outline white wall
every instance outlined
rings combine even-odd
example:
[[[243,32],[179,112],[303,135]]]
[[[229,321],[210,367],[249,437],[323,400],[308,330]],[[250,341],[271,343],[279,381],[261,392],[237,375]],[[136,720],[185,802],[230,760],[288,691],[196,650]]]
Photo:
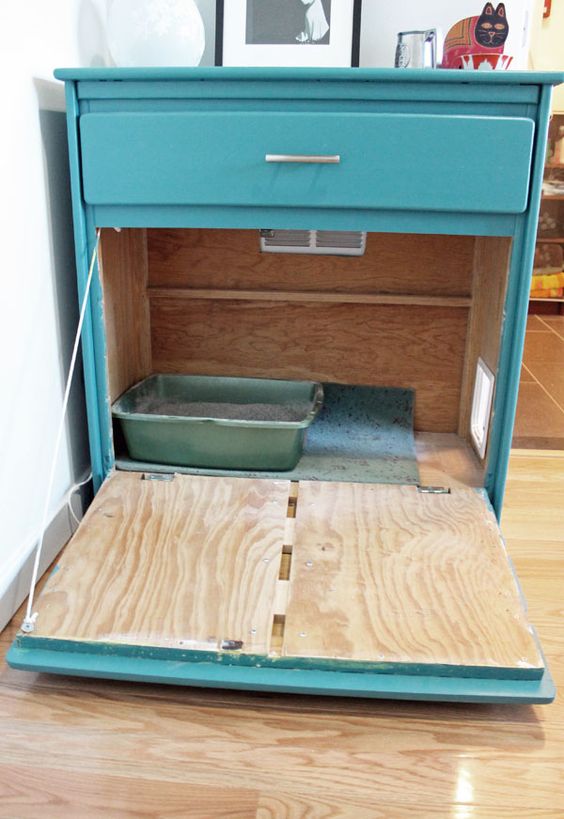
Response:
[[[47,480],[77,317],[77,303],[68,181],[63,86],[53,81],[52,72],[57,65],[90,65],[104,61],[104,41],[98,12],[90,0],[30,0],[24,3],[3,2],[0,6],[0,57],[3,82],[3,123],[0,133],[0,177],[2,181],[0,263],[0,368],[0,604],[8,594],[12,606],[20,602],[10,589],[38,537]],[[57,470],[49,517],[55,516],[69,487],[89,470],[80,371],[69,409],[69,419]]]
[[[564,71],[564,2],[553,0],[551,16],[544,21],[542,14],[544,3],[540,0],[535,0],[535,8],[531,34],[530,67],[536,70],[555,70]],[[560,113],[564,113],[564,84],[554,89],[553,110]]]
[[[410,29],[421,30],[432,28],[441,28],[444,37],[452,25],[464,17],[478,15],[485,4],[485,0],[398,0],[394,3],[386,3],[383,13],[383,3],[378,0],[364,0],[362,7],[362,17],[360,63],[363,66],[393,66],[397,36],[397,32]],[[526,68],[529,25],[529,16],[532,0],[505,0],[509,32],[504,52],[515,56],[511,68]]]

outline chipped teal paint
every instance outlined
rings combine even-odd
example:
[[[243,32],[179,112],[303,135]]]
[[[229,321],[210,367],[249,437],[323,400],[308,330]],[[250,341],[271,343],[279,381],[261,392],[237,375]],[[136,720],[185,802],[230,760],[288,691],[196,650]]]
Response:
[[[89,642],[20,635],[17,639],[18,646],[23,649],[92,654],[101,654],[105,656],[128,657],[156,660],[172,660],[185,663],[208,663],[245,668],[297,669],[316,671],[345,671],[349,673],[374,673],[379,675],[428,676],[482,679],[500,679],[539,680],[544,670],[536,668],[494,668],[487,666],[462,666],[443,664],[389,662],[385,663],[356,661],[344,659],[330,659],[310,657],[279,657],[255,654],[247,654],[236,651],[207,651],[155,646],[139,646],[117,643]]]
[[[374,698],[512,704],[548,704],[555,698],[555,686],[547,669],[540,680],[501,680],[377,674],[369,672],[355,673],[335,671],[258,668],[249,668],[203,662],[196,663],[138,657],[126,657],[97,653],[79,653],[72,651],[51,651],[37,648],[29,649],[19,647],[16,641],[8,651],[7,661],[10,666],[17,669],[68,675],[203,687],[286,693]]]

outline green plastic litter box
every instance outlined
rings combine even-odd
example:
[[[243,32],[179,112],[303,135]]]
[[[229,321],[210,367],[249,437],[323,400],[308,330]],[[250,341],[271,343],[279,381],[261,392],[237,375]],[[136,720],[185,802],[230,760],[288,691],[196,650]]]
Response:
[[[173,465],[228,469],[290,470],[295,467],[301,456],[307,430],[319,411],[323,401],[323,389],[320,383],[264,379],[156,374],[141,381],[121,396],[112,407],[113,416],[120,420],[130,457],[136,460]]]

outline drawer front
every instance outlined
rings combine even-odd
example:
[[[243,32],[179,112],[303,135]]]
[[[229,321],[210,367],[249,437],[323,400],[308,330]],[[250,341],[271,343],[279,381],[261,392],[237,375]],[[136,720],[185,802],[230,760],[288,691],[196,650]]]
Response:
[[[506,213],[518,213],[526,210],[534,126],[531,119],[466,116],[391,114],[173,112],[153,113],[85,113],[80,122],[83,174],[83,193],[86,203],[97,205],[176,205],[347,208]],[[282,161],[289,156],[297,161]]]

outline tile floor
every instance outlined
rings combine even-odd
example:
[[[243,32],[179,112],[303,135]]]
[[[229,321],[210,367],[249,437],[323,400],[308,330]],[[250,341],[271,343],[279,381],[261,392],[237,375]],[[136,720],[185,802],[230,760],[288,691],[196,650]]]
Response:
[[[514,448],[564,449],[564,316],[543,316],[529,316],[528,323],[513,444]]]

